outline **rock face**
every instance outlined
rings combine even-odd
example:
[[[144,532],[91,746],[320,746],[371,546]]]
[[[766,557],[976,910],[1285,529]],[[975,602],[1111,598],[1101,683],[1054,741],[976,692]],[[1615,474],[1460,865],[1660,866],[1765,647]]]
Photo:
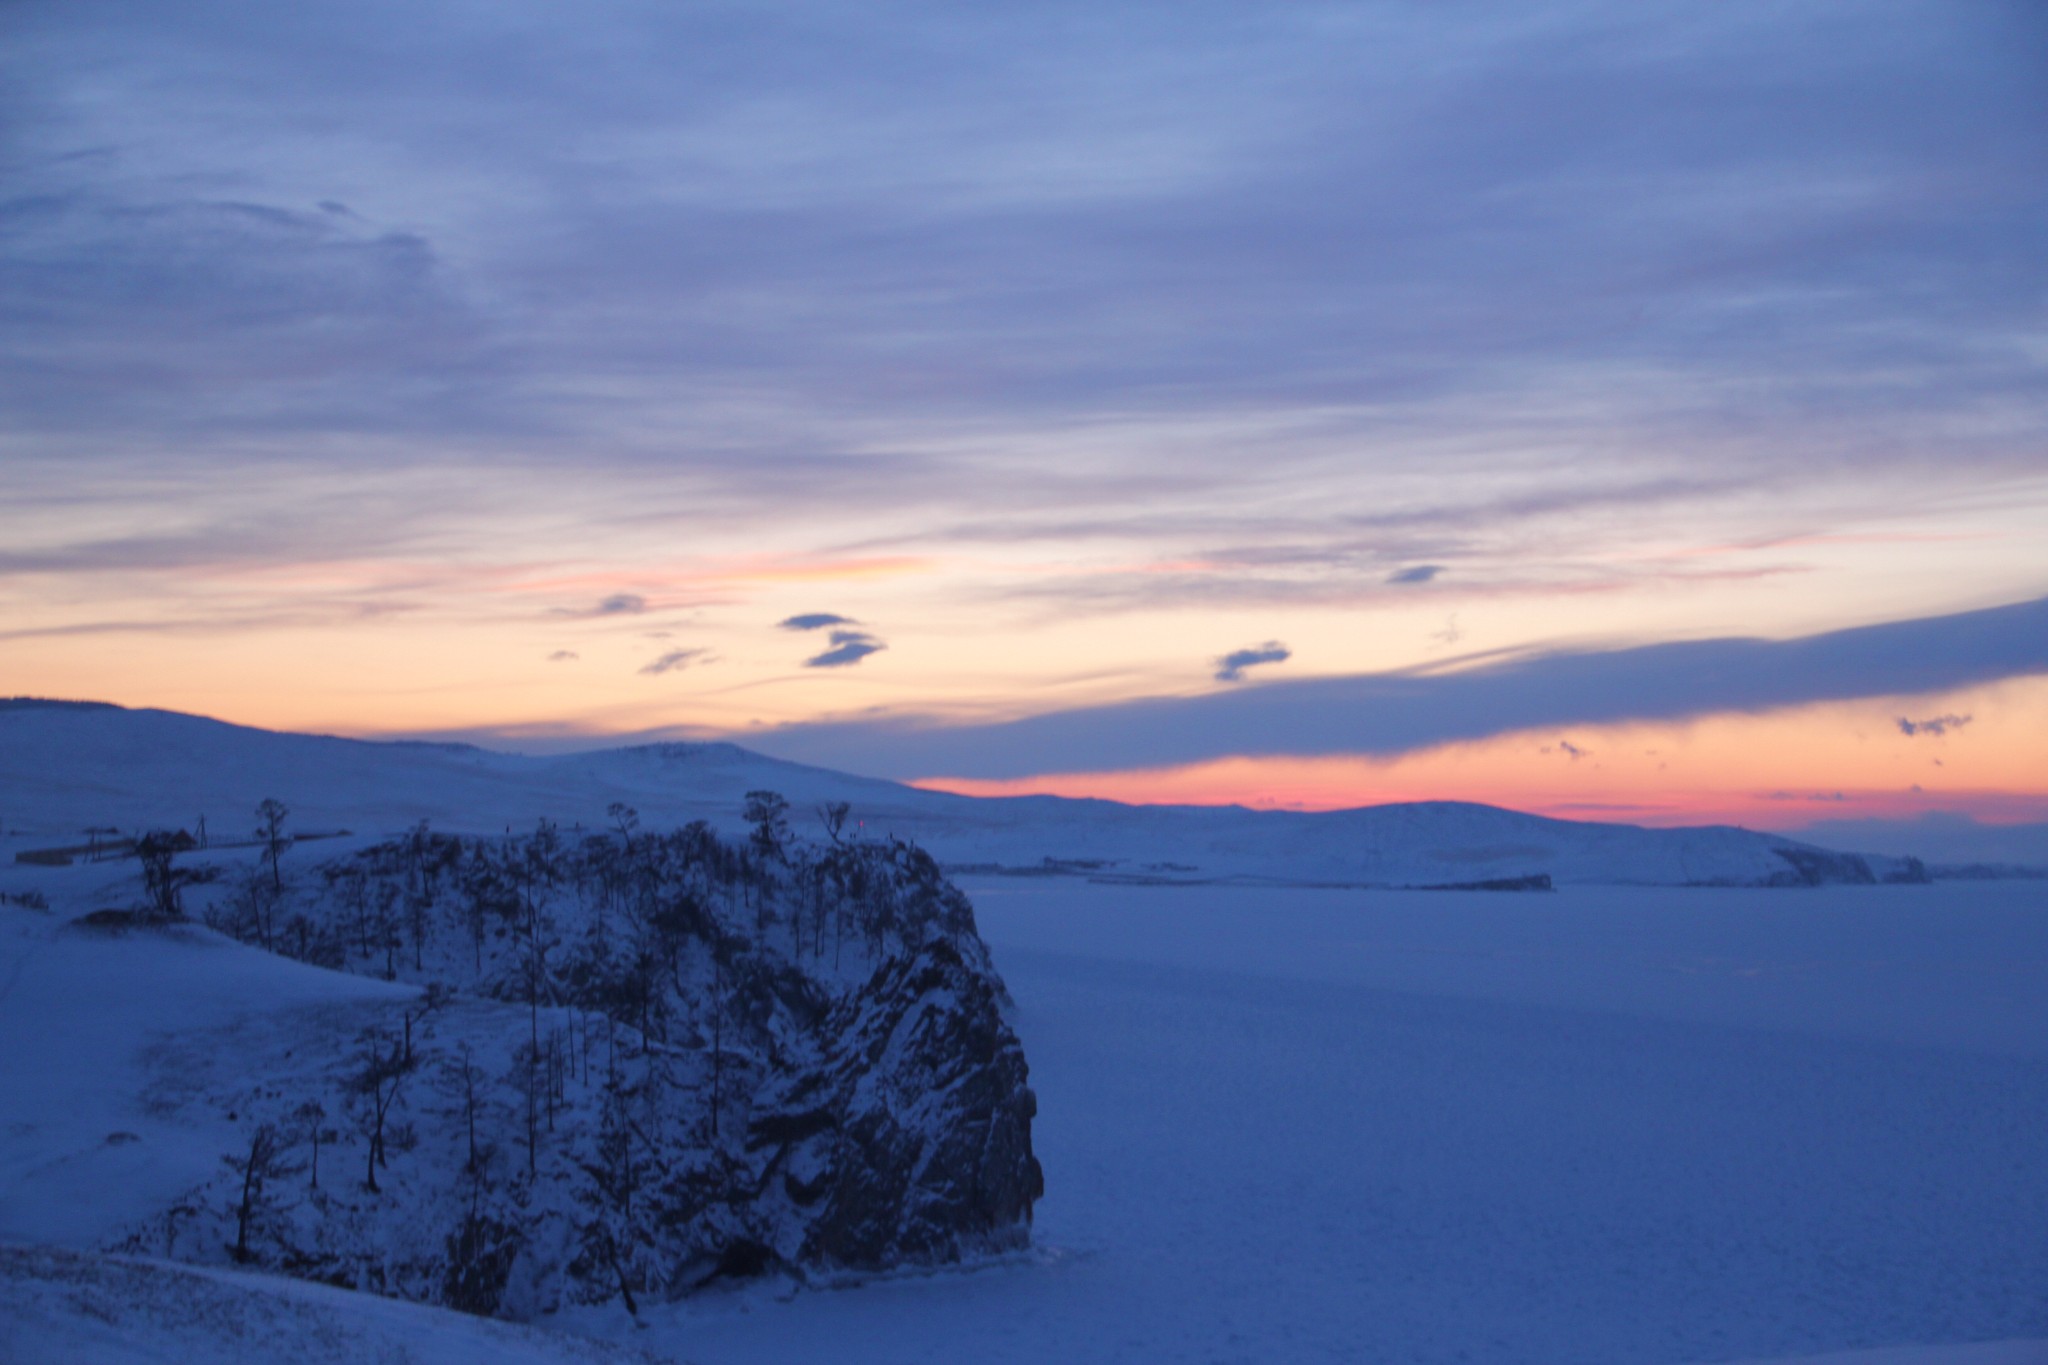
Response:
[[[1770,879],[1772,885],[1815,886],[1831,884],[1866,885],[1882,882],[1890,884],[1925,884],[1930,877],[1923,863],[1917,858],[1873,858],[1863,855],[1838,853],[1814,847],[1789,843],[1772,849],[1791,869]]]
[[[158,1106],[205,1105],[247,1117],[249,1148],[225,1154],[221,1176],[135,1229],[122,1249],[201,1260],[239,1259],[275,1270],[482,1313],[526,1318],[572,1303],[676,1297],[716,1280],[778,1271],[799,1277],[944,1262],[1023,1247],[1044,1180],[1030,1142],[1036,1105],[1021,1044],[1003,1014],[1007,999],[964,897],[918,849],[889,842],[798,848],[772,830],[745,849],[696,826],[673,834],[457,841],[425,832],[336,861],[274,905],[262,903],[263,877],[223,878],[211,916],[218,927],[322,964],[433,984],[418,997],[167,1043]]]
[[[796,1262],[858,1267],[956,1259],[972,1252],[1021,1246],[1044,1181],[1029,1138],[1036,1105],[1020,1043],[1001,1017],[996,990],[988,975],[968,965],[948,941],[941,939],[880,967],[864,989],[834,1009],[819,1032],[829,1041],[824,1071],[805,1075],[782,1100],[752,1121],[749,1146],[779,1145],[770,1165],[781,1167],[785,1193],[796,1204],[816,1207],[799,1246],[783,1253]]]

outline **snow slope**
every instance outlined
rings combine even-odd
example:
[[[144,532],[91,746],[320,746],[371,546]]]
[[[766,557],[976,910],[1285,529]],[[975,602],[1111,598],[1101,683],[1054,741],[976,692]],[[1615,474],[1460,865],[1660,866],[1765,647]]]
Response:
[[[252,1362],[292,1362],[298,1365],[645,1365],[656,1358],[624,1347],[390,1301],[300,1281],[228,1273],[137,1258],[96,1256],[54,1249],[0,1247],[0,1357],[13,1365],[248,1365]]]
[[[1672,830],[1554,820],[1479,805],[1431,802],[1312,814],[1205,807],[1143,807],[1049,797],[979,799],[928,791],[769,759],[728,744],[662,745],[543,757],[502,754],[460,745],[389,744],[265,732],[174,713],[67,704],[0,705],[0,825],[10,832],[0,851],[75,841],[86,826],[193,828],[204,815],[215,838],[244,837],[257,801],[274,796],[292,808],[296,829],[393,833],[422,819],[456,833],[528,828],[540,817],[601,827],[611,802],[632,804],[650,824],[674,825],[701,818],[731,829],[746,791],[764,786],[784,793],[802,818],[824,801],[848,800],[868,832],[914,839],[947,863],[1044,870],[1046,858],[1097,865],[1081,871],[1145,878],[1432,886],[1546,873],[1558,882],[1753,884],[1789,876],[1792,866],[1774,850],[1805,848],[1783,838],[1724,827]]]
[[[164,1206],[220,1170],[221,1156],[247,1139],[240,1124],[226,1112],[171,1113],[147,1100],[159,1079],[151,1054],[161,1041],[216,1032],[256,1019],[269,1034],[327,1036],[331,1011],[376,1015],[389,1002],[415,999],[416,989],[310,968],[235,944],[198,925],[108,935],[72,925],[56,914],[0,905],[0,1087],[0,1239],[97,1246],[115,1237],[143,1212]],[[82,900],[122,904],[134,899],[132,863],[123,878],[107,875],[111,865],[74,871],[104,885]]]

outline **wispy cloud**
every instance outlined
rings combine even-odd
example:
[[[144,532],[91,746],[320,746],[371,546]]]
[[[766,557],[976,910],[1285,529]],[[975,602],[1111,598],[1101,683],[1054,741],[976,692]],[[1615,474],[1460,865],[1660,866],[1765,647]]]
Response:
[[[1402,585],[1426,583],[1431,581],[1444,571],[1443,566],[1432,564],[1423,564],[1400,569],[1389,576],[1385,581],[1390,585]]]
[[[562,649],[554,651],[547,656],[548,662],[567,662],[580,660],[580,655],[575,651]]]
[[[1970,715],[1945,714],[1915,721],[1906,717],[1898,717],[1896,721],[1897,727],[1904,736],[1911,737],[1924,734],[1939,738],[1953,730],[1960,729],[1970,724],[1974,718]]]
[[[1217,659],[1215,680],[1225,682],[1237,682],[1242,680],[1246,669],[1257,666],[1284,662],[1291,657],[1291,651],[1278,641],[1269,641],[1259,646],[1236,650]]]
[[[702,648],[670,650],[639,669],[639,674],[658,676],[709,661],[709,651]]]
[[[592,605],[585,607],[564,607],[552,609],[552,615],[565,617],[591,619],[642,614],[648,610],[649,604],[644,596],[638,593],[620,592],[607,595]]]

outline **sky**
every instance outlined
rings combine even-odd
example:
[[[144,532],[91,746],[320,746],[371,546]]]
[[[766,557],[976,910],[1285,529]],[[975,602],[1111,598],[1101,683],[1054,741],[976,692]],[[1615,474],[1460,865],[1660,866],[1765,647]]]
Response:
[[[15,0],[0,19],[0,692],[162,706],[272,727],[560,749],[640,736],[730,738],[772,754],[960,789],[1321,806],[1446,796],[1664,824],[1710,818],[1792,829],[1814,819],[1956,811],[1994,822],[2048,819],[2048,12],[2032,0],[1700,0],[1696,3],[894,4],[179,3]]]

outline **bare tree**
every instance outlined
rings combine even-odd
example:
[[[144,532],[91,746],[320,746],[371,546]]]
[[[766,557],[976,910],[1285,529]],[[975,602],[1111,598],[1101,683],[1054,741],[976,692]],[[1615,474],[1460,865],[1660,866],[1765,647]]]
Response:
[[[195,879],[192,873],[173,867],[174,856],[192,846],[190,837],[181,833],[161,830],[146,833],[134,842],[151,914],[159,920],[175,920],[183,917],[181,898],[183,886]]]
[[[275,911],[278,897],[271,884],[257,868],[245,868],[235,884],[234,900],[243,920],[265,950],[275,950],[273,938]]]
[[[379,883],[375,901],[372,922],[374,945],[382,947],[385,959],[383,976],[388,980],[396,980],[396,951],[402,939],[402,918],[398,912],[402,894],[399,885],[389,881]]]
[[[310,1171],[310,1186],[315,1189],[319,1188],[318,1165],[320,1150],[323,1141],[331,1139],[333,1133],[324,1126],[327,1114],[323,1105],[316,1099],[307,1101],[294,1110],[293,1115],[311,1148]]]
[[[280,1158],[284,1146],[274,1126],[266,1123],[258,1126],[252,1134],[246,1155],[224,1157],[223,1161],[242,1176],[241,1193],[237,1211],[237,1239],[230,1252],[238,1263],[247,1263],[251,1258],[248,1243],[251,1224],[263,1205],[267,1180],[284,1171]]]
[[[365,1189],[378,1193],[376,1168],[388,1165],[385,1148],[387,1118],[414,1064],[397,1039],[382,1030],[371,1029],[362,1036],[363,1050],[358,1057],[358,1070],[350,1080],[350,1088],[357,1099],[357,1121],[367,1141]]]
[[[264,845],[264,857],[272,871],[273,893],[282,894],[281,865],[281,853],[292,844],[292,838],[283,832],[283,825],[289,813],[288,808],[273,797],[265,797],[255,809],[259,822],[255,835]]]
[[[632,1224],[635,1196],[643,1179],[643,1163],[635,1154],[636,1133],[627,1110],[627,1093],[615,1076],[607,1082],[594,1161],[585,1162],[585,1170],[592,1180],[595,1216],[584,1232],[586,1252],[612,1270],[627,1312],[637,1317],[637,1304],[632,1289],[633,1277],[620,1253],[622,1241],[630,1252],[630,1240],[620,1234]]]
[[[786,850],[790,840],[788,821],[788,802],[781,794],[769,790],[757,790],[746,793],[743,817],[752,828],[749,844],[764,861],[786,861]]]
[[[455,1070],[463,1088],[465,1120],[467,1135],[467,1158],[464,1169],[468,1173],[475,1174],[481,1164],[477,1136],[477,1113],[476,1080],[478,1073],[469,1043],[460,1044]]]
[[[711,962],[713,970],[713,987],[710,1002],[713,1032],[712,1041],[711,1127],[712,1140],[715,1145],[719,1134],[724,1065],[724,1024],[727,1007],[724,953],[719,943],[711,943]]]
[[[613,802],[607,808],[607,814],[618,831],[625,849],[629,854],[632,850],[633,836],[639,825],[639,814],[636,809],[621,802]]]

